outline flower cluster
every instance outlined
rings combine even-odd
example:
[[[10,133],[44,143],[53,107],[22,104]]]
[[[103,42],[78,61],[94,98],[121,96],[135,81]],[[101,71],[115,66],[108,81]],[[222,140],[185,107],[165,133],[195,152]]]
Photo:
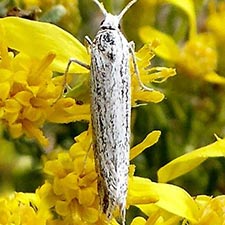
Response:
[[[197,32],[197,26],[195,10],[193,1],[186,1],[182,5],[180,1],[166,0],[165,1],[181,9],[187,15],[190,28],[188,31],[188,39],[179,41],[183,44],[176,43],[174,39],[170,36],[165,33],[158,30],[153,27],[149,26],[144,26],[140,28],[139,32],[140,36],[144,43],[147,43],[152,41],[157,38],[160,42],[159,47],[155,50],[156,54],[162,58],[171,62],[175,65],[178,70],[179,74],[186,75],[192,78],[196,78],[208,81],[212,83],[223,84],[225,83],[224,77],[218,74],[217,75],[218,56],[218,52],[216,48],[216,40],[217,39],[222,40],[218,37],[224,34],[220,32],[223,30],[221,25],[223,20],[223,3],[220,8],[221,8],[220,13],[216,13],[213,11],[207,22],[209,29],[213,31],[213,33],[207,32]],[[215,35],[216,39],[214,38]]]
[[[96,181],[97,176],[94,165],[93,157],[89,156],[93,152],[88,152],[89,146],[91,139],[87,132],[85,132],[75,138],[76,142],[68,151],[62,151],[58,153],[53,157],[45,162],[44,170],[49,176],[45,183],[38,191],[40,198],[48,203],[50,208],[54,211],[57,216],[57,220],[64,221],[64,224],[96,224],[100,223],[103,224],[103,219],[98,209],[98,199]]]
[[[73,112],[80,108],[83,110],[81,115],[85,114],[85,110],[84,106],[75,105],[76,103],[73,99],[69,98],[58,101],[61,98],[63,78],[59,76],[54,78],[52,71],[48,68],[55,56],[52,54],[47,55],[40,61],[33,59],[21,54],[15,55],[7,49],[7,47],[2,41],[0,48],[0,53],[1,57],[0,64],[1,77],[0,112],[0,118],[8,128],[12,136],[15,138],[19,137],[24,134],[28,135],[29,137],[36,138],[41,144],[45,145],[47,144],[47,140],[40,129],[46,121],[55,120],[57,119],[55,115],[60,112],[61,120],[67,119],[68,120],[75,119],[74,115],[78,114]],[[89,112],[87,108],[86,112]]]
[[[0,64],[1,78],[0,82],[1,86],[0,103],[0,118],[9,130],[14,139],[24,134],[28,136],[36,139],[43,145],[47,145],[48,141],[43,134],[40,128],[43,126],[46,121],[62,123],[78,120],[89,120],[89,106],[76,104],[75,100],[71,98],[63,98],[62,92],[64,88],[63,84],[64,80],[64,76],[54,76],[51,66],[56,56],[54,53],[48,52],[40,53],[40,55],[32,56],[25,51],[21,51],[21,47],[17,49],[16,47],[11,50],[8,47],[12,47],[11,38],[12,33],[9,34],[11,28],[12,22],[3,19],[1,24],[0,57]],[[21,20],[22,23],[16,29],[22,29],[25,20]],[[24,46],[23,48],[30,52],[30,47]],[[12,18],[13,21],[18,21],[17,18]]]
[[[29,194],[30,193],[16,193],[4,198],[0,198],[0,224],[4,225],[15,224],[22,224],[45,225],[47,224],[47,220],[51,218],[51,215],[47,208],[39,197],[39,196],[33,193]]]
[[[57,79],[51,80],[52,73],[48,68],[48,66],[54,58],[54,55],[49,55],[40,62],[36,62],[26,57],[20,57],[22,55],[14,56],[12,52],[8,52],[7,46],[1,43],[1,62],[0,66],[1,74],[1,91],[0,102],[1,119],[8,127],[13,137],[18,137],[25,133],[32,137],[37,138],[42,144],[46,144],[46,140],[38,129],[38,127],[42,126],[56,98],[57,99],[61,92],[61,87],[59,82],[57,83]]]
[[[48,207],[56,216],[53,224],[57,224],[60,220],[64,224],[108,224],[105,215],[101,213],[99,206],[99,200],[97,190],[97,175],[95,169],[93,154],[91,146],[91,130],[82,133],[75,138],[76,143],[72,145],[69,151],[65,151],[53,152],[45,162],[44,170],[48,177],[43,185],[37,191],[37,193],[42,200],[47,203]],[[155,202],[158,197],[153,194],[146,195],[145,191],[140,191],[142,186],[147,182],[145,181],[141,183],[136,182],[130,190],[129,204],[145,202]],[[143,142],[131,149],[132,154],[131,157],[133,157],[146,148],[154,144],[159,137],[160,133],[156,131],[146,137],[146,138]],[[111,224],[118,224],[114,219]]]

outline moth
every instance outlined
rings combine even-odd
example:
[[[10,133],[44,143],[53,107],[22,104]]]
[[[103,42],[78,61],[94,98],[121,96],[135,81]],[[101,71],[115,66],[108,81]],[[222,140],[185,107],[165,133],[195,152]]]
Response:
[[[128,42],[120,30],[120,22],[123,16],[127,11],[137,0],[133,0],[121,11],[119,15],[113,15],[107,12],[102,4],[98,0],[93,0],[101,10],[104,18],[93,41],[86,37],[89,46],[91,57],[91,66],[85,65],[75,59],[71,59],[68,65],[72,62],[78,63],[90,70],[91,108],[91,116],[93,132],[93,146],[96,169],[98,176],[98,190],[101,209],[110,221],[114,212],[118,207],[123,224],[125,224],[126,202],[128,183],[129,156],[130,144],[130,131],[131,109],[131,86],[130,59],[133,58],[134,72],[139,75],[133,48],[133,44]],[[150,91],[152,89],[145,87],[138,76],[138,80],[141,87]]]
[[[91,75],[90,79],[91,89],[91,109],[93,133],[93,147],[95,158],[96,170],[98,174],[98,191],[100,199],[100,203],[103,212],[110,219],[116,207],[118,207],[124,224],[125,219],[126,203],[128,176],[129,160],[130,138],[131,99],[131,80],[129,64],[130,57],[130,47],[128,42],[121,32],[119,23],[123,15],[126,11],[136,0],[130,2],[121,13],[117,16],[112,15],[106,11],[98,1],[94,1],[99,7],[104,15],[104,19],[101,24],[99,30],[90,46],[91,54]]]

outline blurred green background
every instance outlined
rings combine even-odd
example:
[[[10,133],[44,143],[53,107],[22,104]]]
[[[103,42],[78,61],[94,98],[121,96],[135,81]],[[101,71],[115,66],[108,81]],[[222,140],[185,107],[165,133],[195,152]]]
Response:
[[[164,82],[153,86],[165,94],[165,98],[160,104],[150,104],[138,107],[132,110],[132,145],[141,142],[147,134],[153,130],[161,130],[162,134],[157,144],[149,149],[132,161],[136,166],[136,175],[147,177],[157,182],[157,170],[173,159],[185,153],[214,142],[216,133],[219,137],[225,137],[225,103],[224,98],[225,94],[224,85],[216,83],[209,83],[202,78],[188,75],[184,71],[177,69],[177,75]],[[36,142],[25,137],[15,140],[10,137],[6,129],[1,124],[0,137],[0,193],[8,192],[12,190],[27,192],[32,192],[43,182],[44,176],[42,172],[42,155],[50,151],[55,147],[69,148],[74,141],[73,138],[82,131],[87,129],[87,123],[83,122],[62,125],[52,124],[46,124],[44,128],[46,134],[51,140],[52,148],[44,149]],[[17,6],[28,12],[37,12],[35,16],[37,20],[51,22],[56,24],[71,33],[83,43],[85,34],[93,39],[102,18],[101,12],[91,0],[68,1],[64,0],[47,1],[28,1],[24,0],[12,1],[1,0],[0,5],[0,16],[4,17],[12,7]],[[139,0],[123,18],[122,30],[129,41],[134,40],[137,50],[144,44],[139,35],[139,28],[148,24],[167,34],[171,35],[178,45],[182,46],[188,39],[189,24],[186,14],[179,8],[164,1],[148,0]],[[224,158],[218,159],[209,159],[196,169],[172,182],[184,188],[192,195],[202,194],[213,195],[225,193],[225,163]],[[197,20],[197,32],[209,32],[206,22],[210,14],[211,1],[196,0],[194,3]],[[218,57],[216,72],[224,77],[225,53],[225,47],[218,42],[216,46]],[[111,12],[119,12],[128,1],[122,1],[104,0],[104,6]],[[155,56],[152,62],[152,66],[160,66],[177,67],[173,63]],[[216,9],[225,1],[213,1]],[[36,9],[42,9],[41,13]]]

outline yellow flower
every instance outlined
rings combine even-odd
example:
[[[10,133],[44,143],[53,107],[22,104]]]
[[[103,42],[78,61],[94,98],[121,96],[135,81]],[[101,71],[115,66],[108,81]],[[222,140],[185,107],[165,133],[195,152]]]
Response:
[[[177,193],[170,196],[175,196],[172,207],[166,204],[164,205],[163,209],[173,213],[176,215],[181,216],[179,213],[184,213],[183,218],[185,218],[184,222],[188,221],[189,224],[198,225],[209,225],[213,224],[224,225],[224,221],[225,213],[224,208],[225,198],[223,195],[212,198],[208,196],[197,196],[194,203],[189,200],[185,200],[185,196],[178,195],[178,191]],[[170,162],[158,170],[158,178],[159,182],[167,182],[188,172],[199,165],[203,162],[210,157],[225,157],[225,139],[218,139],[217,141],[209,145],[195,150],[179,157]],[[163,198],[163,194],[160,191],[161,187],[159,186],[164,184],[156,184],[159,198]],[[188,217],[186,213],[189,211],[193,213],[191,215],[190,212]],[[171,193],[172,189],[170,191],[167,185],[165,188],[168,188],[168,192]],[[160,199],[155,205],[159,206]],[[177,200],[183,203],[176,204]],[[173,206],[174,208],[173,212],[171,210]]]
[[[98,212],[98,201],[96,177],[97,177],[95,170],[92,152],[87,152],[89,148],[91,137],[88,132],[85,132],[75,138],[76,142],[70,149],[68,152],[64,151],[60,151],[55,157],[55,159],[51,159],[46,161],[44,169],[46,173],[50,176],[48,180],[38,191],[40,198],[45,200],[49,203],[49,207],[53,208],[55,212],[59,217],[59,221],[61,220],[72,223],[77,224],[87,223],[88,224],[104,224],[105,217]]]
[[[89,150],[92,141],[90,128],[88,131],[84,132],[75,138],[76,143],[72,145],[69,151],[60,151],[56,154],[53,152],[45,162],[44,170],[49,176],[44,185],[43,184],[37,192],[41,199],[48,204],[48,207],[52,209],[58,217],[57,222],[62,221],[77,224],[83,223],[88,224],[107,224],[106,217],[100,212],[98,195],[97,190],[97,176],[94,163],[93,152]],[[144,197],[147,192],[139,188],[146,184],[145,180],[140,184],[135,184],[132,189],[133,182],[130,185],[131,190],[129,193],[128,204],[140,203],[144,201],[146,203],[155,202],[158,197],[151,193]],[[148,135],[144,141],[135,147],[131,151],[132,158],[144,149],[154,144],[159,139],[160,132],[156,131]],[[116,220],[113,219],[112,223],[117,224]]]
[[[43,123],[49,110],[49,106],[53,103],[60,90],[60,86],[57,87],[50,79],[49,74],[51,77],[51,71],[49,71],[48,66],[54,58],[54,55],[50,54],[41,61],[39,62],[32,61],[28,58],[21,55],[20,54],[14,57],[7,49],[3,42],[1,45],[1,61],[0,68],[2,76],[1,83],[3,86],[0,102],[1,108],[1,119],[8,126],[11,133],[14,137],[18,137],[25,133],[29,134],[30,136],[38,139],[41,143],[46,144],[46,140],[38,129]],[[37,79],[34,79],[35,74]]]
[[[177,67],[180,74],[188,75],[190,77],[203,79],[209,82],[221,84],[225,84],[225,79],[221,76],[216,73],[217,65],[217,52],[214,39],[212,35],[208,33],[197,33],[196,22],[196,18],[194,6],[194,2],[191,0],[180,1],[176,0],[166,0],[164,1],[172,4],[178,7],[184,11],[187,15],[189,20],[190,29],[189,30],[189,39],[185,43],[180,46],[174,41],[172,37],[152,27],[148,26],[144,26],[140,28],[139,33],[142,40],[145,43],[151,42],[156,39],[160,41],[160,45],[155,49],[155,53],[164,59],[173,63]]]
[[[180,49],[180,53],[176,63],[178,71],[180,71],[185,74],[191,77],[194,75],[194,76],[199,77],[203,76],[207,79],[210,73],[211,73],[216,70],[217,64],[217,53],[213,41],[212,37],[206,34],[202,35],[198,35],[194,38],[193,38],[186,42],[184,46]]]
[[[95,171],[93,155],[92,151],[88,151],[91,143],[91,134],[89,130],[75,138],[76,142],[70,149],[69,152],[61,151],[51,157],[45,162],[45,171],[49,176],[45,183],[37,192],[41,199],[48,204],[49,209],[51,208],[58,219],[51,220],[51,224],[55,224],[59,223],[66,224],[70,224],[72,220],[74,223],[99,224],[107,224],[105,216],[100,213],[99,206],[96,179],[97,175]],[[134,176],[134,165],[130,166],[129,184],[127,202],[127,206],[134,205],[142,210],[148,217],[146,220],[139,217],[134,219],[131,224],[135,225],[140,224],[152,225],[165,224],[178,225],[180,221],[187,222],[194,225],[207,224],[208,218],[212,225],[216,221],[220,225],[223,220],[224,216],[223,206],[225,197],[221,196],[212,200],[209,196],[205,200],[198,196],[195,200],[184,190],[176,186],[170,184],[158,183],[153,182],[148,179]],[[146,137],[144,141],[131,149],[131,158],[133,158],[145,149],[156,142],[160,133],[155,131]],[[216,143],[199,151],[199,156],[205,158],[209,156],[218,156],[223,154],[223,141],[221,140]],[[195,159],[194,161],[185,162],[185,164],[191,165],[197,162]],[[172,169],[179,172],[179,168],[176,164],[176,169]],[[118,224],[114,219],[111,224]]]
[[[43,48],[39,46],[36,52],[33,48],[33,53],[31,54],[32,43],[28,44],[31,40],[26,42],[27,45],[22,45],[21,41],[23,38],[22,28],[28,32],[26,28],[32,29],[29,21],[21,20],[17,18],[8,18],[0,20],[1,37],[0,52],[0,65],[1,77],[0,82],[2,89],[0,96],[0,118],[7,126],[12,136],[16,138],[24,134],[28,136],[37,139],[42,145],[47,145],[48,141],[44,136],[40,128],[41,128],[46,121],[61,123],[65,123],[78,120],[89,120],[89,105],[77,105],[75,100],[71,98],[64,98],[61,95],[63,87],[63,76],[57,76],[55,78],[51,67],[57,59],[57,57],[61,58],[63,53],[56,55],[50,52],[52,43],[47,42],[42,44]],[[14,35],[10,30],[10,26],[16,34],[20,33],[20,38],[13,40],[12,36]],[[15,53],[8,51],[7,46],[15,49],[20,52],[15,54]],[[54,26],[56,35],[58,31],[63,36],[70,38],[67,34],[62,33]],[[32,35],[40,35],[39,30],[34,28]],[[38,28],[44,32],[40,24]],[[55,46],[55,51],[57,54],[57,46]],[[11,19],[16,23],[12,24]],[[57,68],[61,66],[58,63]],[[48,45],[45,49],[44,45]],[[35,51],[37,54],[35,57]]]
[[[176,74],[175,70],[171,68],[161,67],[151,67],[151,63],[150,61],[154,56],[153,50],[157,47],[157,43],[155,42],[150,43],[152,44],[147,44],[142,47],[136,54],[136,57],[139,70],[140,74],[141,80],[145,85],[149,85],[152,83],[158,83],[163,82],[169,78],[170,77],[175,75]],[[163,100],[164,96],[161,92],[155,90],[151,92],[147,91],[143,91],[140,87],[139,83],[137,79],[137,76],[135,75],[133,70],[131,70],[132,74],[133,74],[132,79],[132,105],[135,106],[137,101],[158,103]]]
[[[132,223],[133,225],[138,224],[153,224],[151,225],[165,224],[178,225],[180,221],[183,221],[182,225],[187,223],[193,225],[208,225],[215,224],[224,225],[224,221],[225,213],[224,208],[225,198],[223,195],[212,198],[208,196],[198,196],[193,198],[181,188],[173,185],[161,183],[154,183],[147,179],[133,176],[129,179],[130,190],[129,188],[128,200],[129,204],[135,205],[143,211],[149,218],[146,220],[142,218],[135,218]],[[204,147],[203,147],[177,158],[161,168],[158,172],[158,176],[159,182],[166,182],[186,173],[196,167],[203,162],[209,157],[225,157],[225,143],[224,139],[218,139],[216,142]],[[156,202],[154,203],[152,197],[155,197]],[[141,192],[134,192],[139,189]]]
[[[0,199],[0,224],[5,225],[15,224],[20,225],[26,224],[39,225],[46,225],[47,221],[47,220],[51,218],[51,214],[50,213],[41,200],[36,194],[32,194],[16,193],[4,198],[2,196]]]
[[[40,61],[33,59],[21,54],[13,56],[11,52],[8,52],[6,46],[2,42],[1,49],[1,61],[0,68],[2,77],[0,81],[2,88],[0,99],[0,111],[1,119],[7,126],[13,137],[18,137],[24,134],[37,139],[41,144],[46,145],[48,140],[44,137],[40,128],[44,123],[46,121],[54,119],[54,114],[66,111],[66,116],[62,113],[62,117],[58,117],[58,121],[65,122],[76,120],[76,116],[79,112],[79,119],[89,119],[85,115],[85,111],[89,113],[89,109],[86,107],[77,105],[73,99],[67,98],[62,101],[55,103],[62,91],[62,77],[57,77],[53,78],[53,74],[49,67],[55,56],[53,54],[49,54]],[[81,107],[83,111],[80,110],[76,112]]]

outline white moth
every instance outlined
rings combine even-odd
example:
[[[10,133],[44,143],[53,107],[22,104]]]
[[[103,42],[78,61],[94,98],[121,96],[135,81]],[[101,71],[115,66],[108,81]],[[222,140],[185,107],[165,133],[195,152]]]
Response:
[[[131,98],[131,80],[129,64],[130,55],[129,51],[130,47],[128,42],[119,29],[119,23],[126,10],[137,0],[133,1],[117,16],[112,15],[106,11],[98,1],[95,1],[99,6],[105,17],[93,42],[90,46],[91,52],[91,76],[90,80],[91,88],[91,107],[93,134],[93,146],[95,158],[96,168],[98,175],[98,192],[103,213],[110,219],[116,207],[119,207],[122,219],[124,224],[125,219],[126,203],[128,176],[130,139]]]
[[[125,224],[126,203],[128,180],[129,154],[130,146],[130,131],[131,109],[131,79],[129,62],[132,55],[135,72],[138,76],[137,66],[135,60],[132,44],[128,42],[120,30],[120,20],[126,12],[137,0],[133,0],[123,9],[119,15],[113,15],[107,12],[103,6],[97,0],[93,0],[99,7],[104,15],[104,19],[101,24],[93,42],[87,37],[86,38],[89,44],[91,56],[91,63],[90,67],[80,62],[75,59],[71,59],[66,70],[67,73],[71,62],[77,63],[90,69],[91,75],[90,79],[91,93],[91,115],[93,131],[93,146],[96,168],[98,175],[98,190],[102,212],[106,214],[107,218],[111,219],[114,211],[119,208],[122,223]],[[151,91],[152,89],[146,88],[141,82],[139,76],[138,79],[141,87]]]

